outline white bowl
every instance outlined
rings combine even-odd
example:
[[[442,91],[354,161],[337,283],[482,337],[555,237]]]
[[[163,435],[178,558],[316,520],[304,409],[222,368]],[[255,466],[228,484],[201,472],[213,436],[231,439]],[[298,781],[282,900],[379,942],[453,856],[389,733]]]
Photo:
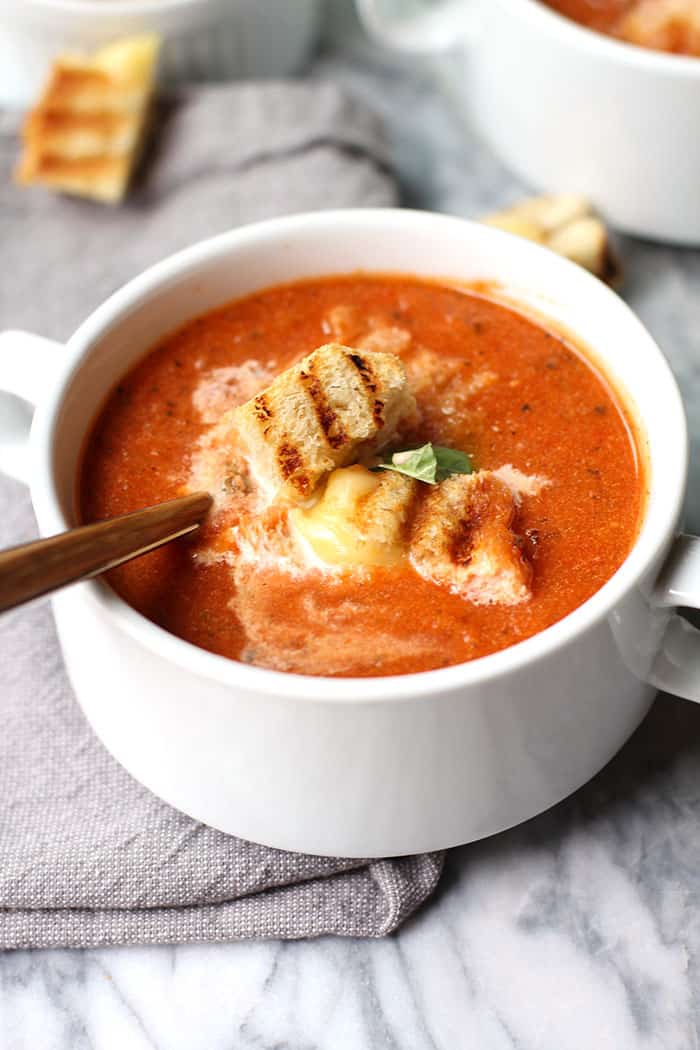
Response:
[[[75,477],[85,434],[105,396],[130,365],[164,333],[203,311],[276,282],[359,269],[498,281],[510,297],[572,331],[598,356],[643,422],[648,442],[651,490],[643,527],[628,559],[600,591],[566,618],[524,642],[471,663],[423,673],[377,679],[339,679],[284,674],[238,663],[199,649],[146,620],[100,582],[83,583],[56,596],[54,607],[67,667],[83,710],[107,748],[137,779],[177,808],[224,831],[281,848],[353,856],[405,854],[468,842],[527,819],[573,791],[607,762],[645,715],[658,684],[695,699],[700,698],[699,642],[667,606],[700,603],[699,540],[675,541],[687,472],[687,442],[683,408],[670,369],[653,341],[625,304],[595,277],[544,249],[487,227],[451,218],[397,209],[306,214],[252,225],[200,243],[152,267],[112,296],[83,323],[64,349],[22,332],[0,336],[0,388],[37,402],[27,463],[16,454],[24,435],[21,413],[0,412],[0,464],[28,477],[42,535],[52,534],[76,522]],[[672,546],[674,553],[661,585],[654,582]]]
[[[405,51],[429,53],[454,52],[452,58],[441,63],[440,70],[482,136],[512,170],[535,186],[549,191],[582,191],[621,231],[692,246],[700,243],[700,59],[642,49],[607,37],[568,20],[536,0],[455,0],[435,6],[414,20],[386,21],[378,0],[357,0],[358,8],[370,32],[387,45]]]
[[[163,80],[169,83],[249,77],[270,77],[287,75],[300,69],[313,45],[319,25],[320,0],[207,0],[3,0],[0,11],[0,105],[25,106],[36,100],[52,59],[64,51],[91,51],[122,36],[151,31],[164,37],[160,68]]]

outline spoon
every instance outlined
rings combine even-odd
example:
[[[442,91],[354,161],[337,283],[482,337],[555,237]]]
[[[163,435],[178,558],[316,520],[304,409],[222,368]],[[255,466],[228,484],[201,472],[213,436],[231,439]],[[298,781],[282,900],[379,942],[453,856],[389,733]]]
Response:
[[[209,510],[212,500],[208,493],[201,492],[172,500],[125,515],[72,529],[57,535],[11,548],[0,553],[0,613],[57,590],[69,584],[98,575],[116,566],[197,529]]]

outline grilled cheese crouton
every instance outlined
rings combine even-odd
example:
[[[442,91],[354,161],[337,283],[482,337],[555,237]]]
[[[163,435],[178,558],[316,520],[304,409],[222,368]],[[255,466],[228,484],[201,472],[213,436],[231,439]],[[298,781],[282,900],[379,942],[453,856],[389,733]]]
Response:
[[[307,500],[326,473],[365,454],[380,449],[395,437],[399,425],[415,416],[416,406],[401,361],[393,355],[354,350],[337,344],[329,344],[318,349],[277,377],[267,389],[224,417],[243,444],[255,477],[275,496],[297,502]]]
[[[55,61],[47,86],[37,107],[28,115],[23,131],[24,151],[15,176],[20,184],[43,184],[53,189],[114,203],[122,198],[139,148],[153,85],[160,38],[151,34],[119,41],[102,49],[90,58],[72,55],[61,56]]]
[[[359,464],[331,472],[321,499],[310,509],[294,508],[289,516],[292,525],[321,561],[328,565],[349,566],[391,565],[398,562],[405,553],[406,524],[416,492],[417,483],[408,477],[389,471],[372,472]]]
[[[548,248],[583,267],[610,285],[618,284],[620,277],[620,268],[616,257],[611,250],[607,231],[601,220],[595,216],[590,215],[579,219],[554,232],[546,243]]]
[[[490,472],[485,471],[470,475],[454,475],[430,492],[419,512],[410,547],[411,560],[419,575],[439,585],[448,586],[452,592],[477,605],[495,604],[514,605],[530,598],[531,568],[523,558],[517,537],[512,528],[517,505],[508,487]]]
[[[591,213],[591,205],[587,198],[580,194],[571,193],[545,195],[523,199],[505,210],[491,214],[482,220],[486,224],[523,236],[529,239],[545,242],[552,233]]]

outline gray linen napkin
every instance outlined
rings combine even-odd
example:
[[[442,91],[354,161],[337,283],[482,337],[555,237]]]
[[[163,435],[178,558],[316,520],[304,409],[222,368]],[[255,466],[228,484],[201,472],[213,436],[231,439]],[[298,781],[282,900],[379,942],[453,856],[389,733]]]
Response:
[[[169,943],[266,937],[297,938],[326,934],[380,936],[394,930],[435,888],[442,868],[442,854],[367,862],[287,853],[236,839],[192,821],[156,798],[115,763],[92,733],[75,702],[62,662],[48,605],[7,613],[0,625],[0,948]],[[61,340],[108,294],[148,264],[189,243],[242,222],[305,209],[390,204],[395,200],[380,129],[373,117],[330,85],[316,84],[231,85],[194,89],[161,107],[155,147],[125,206],[115,209],[11,186],[10,171],[17,153],[16,116],[0,113],[0,218],[4,266],[0,286],[0,327],[24,327]],[[32,538],[36,529],[25,487],[0,476],[0,546]]]

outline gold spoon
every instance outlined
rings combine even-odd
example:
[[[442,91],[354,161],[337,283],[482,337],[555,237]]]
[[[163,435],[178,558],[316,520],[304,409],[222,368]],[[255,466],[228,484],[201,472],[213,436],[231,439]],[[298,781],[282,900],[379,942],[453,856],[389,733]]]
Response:
[[[201,524],[211,505],[212,499],[208,493],[201,492],[172,500],[125,515],[72,529],[57,535],[11,548],[0,553],[0,613],[52,592],[72,583],[98,575],[120,564],[195,530]]]

